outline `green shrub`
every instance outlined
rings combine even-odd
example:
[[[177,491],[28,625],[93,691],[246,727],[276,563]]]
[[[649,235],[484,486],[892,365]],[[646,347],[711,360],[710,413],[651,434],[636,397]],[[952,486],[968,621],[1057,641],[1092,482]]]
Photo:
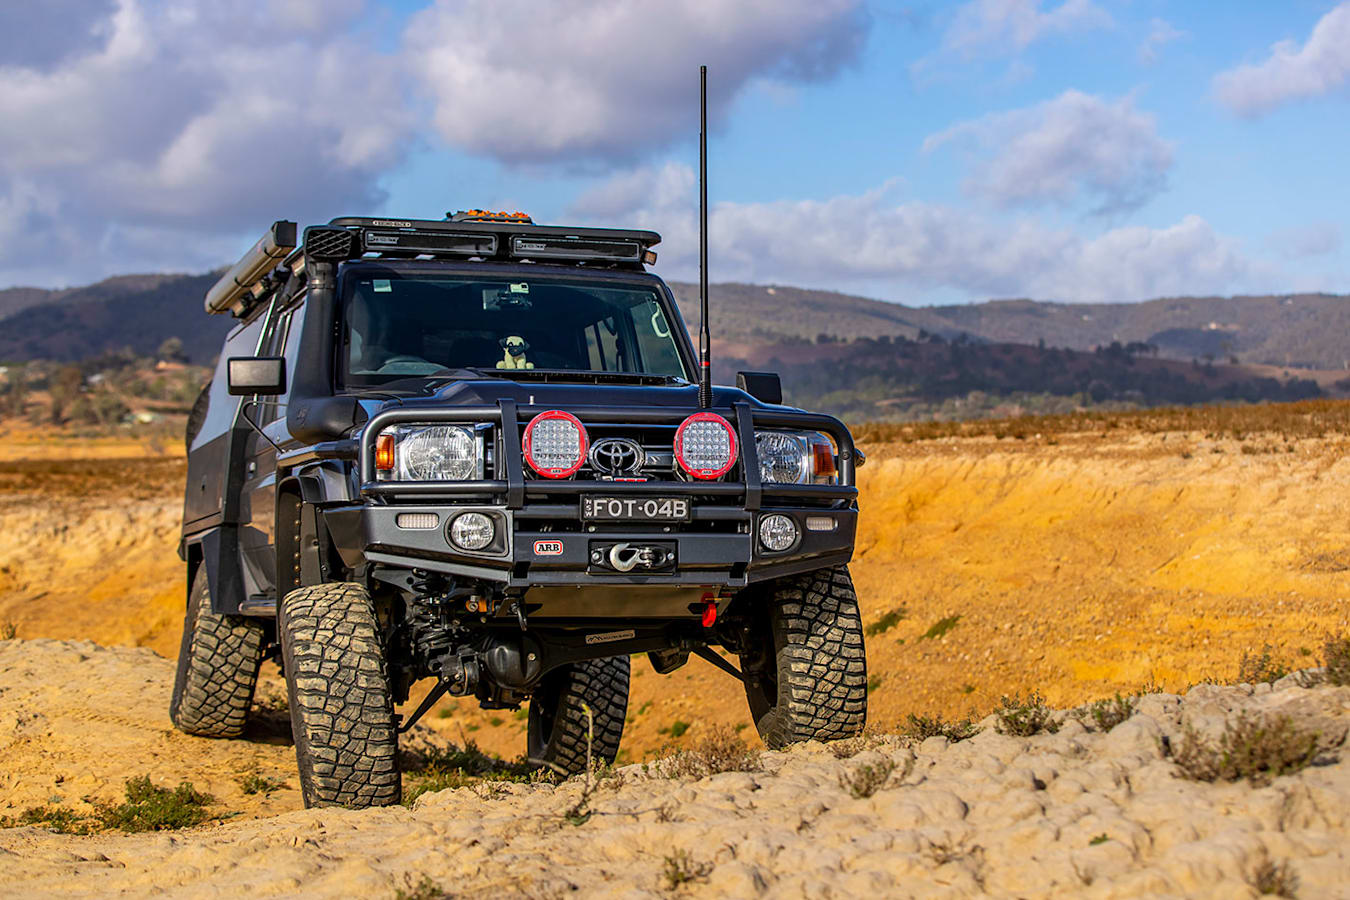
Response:
[[[866,626],[864,630],[867,636],[874,636],[885,632],[892,628],[907,615],[907,610],[904,606],[884,613],[877,621]]]
[[[940,638],[949,632],[958,624],[962,617],[961,615],[952,615],[943,618],[934,623],[924,634],[920,636],[920,640],[925,639],[935,640]]]
[[[87,835],[93,832],[97,823],[79,815],[71,810],[48,806],[28,808],[17,817],[0,817],[0,828],[9,828],[27,826],[41,826],[53,831],[65,834]]]
[[[214,802],[214,798],[195,789],[191,783],[184,782],[173,790],[154,785],[148,776],[130,779],[125,784],[126,801],[116,806],[109,804],[99,808],[98,816],[104,826],[128,832],[159,831],[189,827],[200,824],[209,818],[206,807]]]

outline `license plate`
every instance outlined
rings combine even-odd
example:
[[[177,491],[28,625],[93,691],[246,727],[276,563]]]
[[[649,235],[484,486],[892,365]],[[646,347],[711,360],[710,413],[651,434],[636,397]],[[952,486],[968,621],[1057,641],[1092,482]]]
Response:
[[[582,496],[581,516],[585,520],[633,521],[685,522],[691,519],[690,502],[688,498],[671,497],[615,496]]]

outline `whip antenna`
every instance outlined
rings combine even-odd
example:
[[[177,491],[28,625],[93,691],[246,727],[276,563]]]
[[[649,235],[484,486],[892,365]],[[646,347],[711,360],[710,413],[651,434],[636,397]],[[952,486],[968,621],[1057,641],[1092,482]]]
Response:
[[[700,356],[699,389],[699,407],[706,409],[712,406],[708,285],[708,236],[707,167],[707,108],[706,85],[707,66],[700,66],[700,171],[699,175],[700,197],[699,262],[700,266],[700,309],[699,352]]]

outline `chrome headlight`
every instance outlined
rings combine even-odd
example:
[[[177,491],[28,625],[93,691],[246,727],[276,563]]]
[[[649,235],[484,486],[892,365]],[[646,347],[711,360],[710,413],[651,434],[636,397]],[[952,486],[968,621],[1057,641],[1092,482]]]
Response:
[[[402,481],[463,481],[483,478],[484,468],[484,446],[482,436],[470,427],[451,425],[398,425],[382,430],[376,442],[376,472],[379,480]]]
[[[834,446],[826,436],[818,432],[756,431],[755,436],[761,481],[765,483],[786,484],[832,484],[836,482],[836,471]]]

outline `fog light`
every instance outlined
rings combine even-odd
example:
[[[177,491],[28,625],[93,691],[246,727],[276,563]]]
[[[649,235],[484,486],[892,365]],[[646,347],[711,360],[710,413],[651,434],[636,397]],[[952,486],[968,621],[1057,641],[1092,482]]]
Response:
[[[492,519],[483,513],[475,512],[466,512],[456,517],[451,523],[450,536],[453,544],[463,550],[474,551],[483,550],[491,544],[495,535],[495,529]]]
[[[787,550],[796,542],[798,535],[798,528],[791,518],[780,514],[771,514],[762,518],[759,527],[759,533],[760,541],[764,548],[775,552]]]
[[[825,532],[834,531],[837,523],[835,518],[831,516],[808,516],[805,521],[807,530],[815,532]]]
[[[412,513],[406,512],[396,515],[396,525],[403,529],[418,530],[435,529],[439,523],[439,516],[434,513]]]

